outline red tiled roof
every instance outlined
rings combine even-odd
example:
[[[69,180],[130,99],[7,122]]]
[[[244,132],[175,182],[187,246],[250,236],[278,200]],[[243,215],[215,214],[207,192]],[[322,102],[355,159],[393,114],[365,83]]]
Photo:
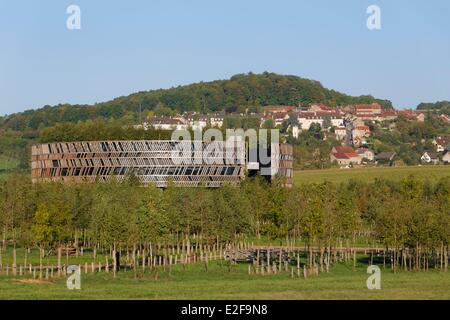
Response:
[[[345,159],[349,159],[353,157],[358,157],[358,155],[353,148],[346,146],[337,146],[333,148],[337,151],[333,153],[335,157]],[[335,155],[339,155],[341,157],[339,157]],[[346,157],[342,157],[343,154]]]
[[[335,148],[337,153],[353,153],[355,152],[354,149],[348,146],[336,146]]]
[[[274,115],[275,119],[283,119],[289,114],[286,112],[279,112]]]
[[[298,113],[298,117],[300,118],[307,119],[321,119],[328,116],[329,117],[336,119],[337,118],[338,119],[342,118],[342,114],[338,111],[326,112],[323,111],[315,112],[306,111],[302,111]]]
[[[440,116],[442,120],[446,122],[450,122],[450,117],[444,114],[443,114]]]
[[[263,109],[267,112],[288,112],[296,109],[296,107],[294,106],[267,106]]]
[[[334,153],[333,156],[338,159],[349,159],[352,158],[348,155],[344,153]]]
[[[155,125],[157,124],[162,125],[166,124],[169,125],[180,125],[184,123],[179,119],[170,118],[166,118],[162,117],[163,118],[153,118],[149,120],[149,122],[151,125]]]
[[[382,109],[382,106],[380,104],[376,103],[371,103],[373,104],[362,104],[354,105],[354,108],[357,110],[377,110]]]
[[[325,111],[330,110],[334,110],[334,109],[324,104],[313,104],[309,107],[319,107],[320,109]]]
[[[397,115],[397,112],[393,110],[384,110],[381,114],[382,117],[390,116],[394,116]]]
[[[446,137],[439,137],[435,139],[435,140],[438,145],[445,146],[449,144],[450,142],[450,138]]]

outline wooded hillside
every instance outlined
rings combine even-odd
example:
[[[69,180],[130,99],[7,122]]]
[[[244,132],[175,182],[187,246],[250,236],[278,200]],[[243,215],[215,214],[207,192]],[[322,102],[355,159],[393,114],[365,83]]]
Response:
[[[98,119],[99,118],[108,119],[112,118],[119,119],[125,118],[131,121],[137,121],[140,108],[143,113],[159,108],[166,108],[177,112],[192,111],[210,112],[226,110],[228,108],[235,110],[241,108],[253,107],[257,108],[268,105],[304,105],[312,103],[322,103],[332,106],[351,104],[378,102],[387,108],[392,108],[391,102],[377,99],[371,96],[354,97],[332,90],[323,87],[320,82],[289,75],[280,75],[268,72],[261,74],[242,74],[236,75],[227,80],[218,80],[210,82],[203,82],[166,89],[154,90],[136,93],[109,101],[93,105],[78,105],[62,104],[55,106],[46,106],[37,110],[31,110],[11,115],[0,119],[0,128],[22,131],[31,130],[51,126],[61,122],[75,122]]]

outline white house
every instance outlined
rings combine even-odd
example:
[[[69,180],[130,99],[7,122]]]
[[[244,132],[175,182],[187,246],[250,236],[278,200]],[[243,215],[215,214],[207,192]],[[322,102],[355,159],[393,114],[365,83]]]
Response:
[[[337,140],[345,140],[345,139],[347,135],[347,131],[346,127],[338,127],[334,129],[334,130]]]
[[[298,125],[294,125],[293,127],[292,125],[292,136],[297,139],[298,139],[299,135],[301,131]]]
[[[219,113],[215,113],[211,115],[209,119],[212,128],[213,127],[222,128],[224,122],[224,118],[225,118],[223,114]]]
[[[149,122],[144,124],[144,128],[148,129],[147,128],[149,125],[156,129],[161,130],[185,130],[189,127],[188,126],[185,122],[180,119],[176,118],[162,117],[156,117],[151,119],[150,118]]]
[[[358,126],[357,126],[353,129],[352,134],[354,138],[358,137],[360,138],[370,136],[370,129],[368,126],[364,125],[360,125]]]
[[[322,127],[323,122],[323,118],[317,115],[316,116],[316,112],[299,112],[298,117],[298,122],[301,126],[302,129],[307,130],[310,128],[313,123],[317,123],[321,125]]]
[[[195,112],[188,112],[183,115],[183,116],[189,126],[190,127],[194,130],[203,130],[208,124],[209,120],[207,116],[205,115],[199,114]]]
[[[313,123],[319,124],[323,127],[324,120],[328,117],[331,121],[331,126],[338,127],[344,126],[344,119],[341,113],[337,111],[327,112],[322,111],[322,112],[317,111],[317,112],[302,111],[298,113],[298,121],[302,129],[308,130]]]
[[[197,130],[202,130],[208,125],[207,121],[201,120],[196,120],[198,121],[193,121],[189,123],[189,125],[194,131]]]
[[[444,152],[449,144],[450,144],[450,139],[446,137],[436,137],[432,142],[433,144],[436,148],[437,152]]]
[[[374,161],[375,156],[373,151],[367,148],[358,148],[356,151],[358,155],[362,158],[365,158],[370,161]]]
[[[444,122],[449,123],[450,123],[450,116],[448,115],[442,114],[440,117]]]
[[[289,114],[285,112],[277,112],[279,113],[275,113],[273,116],[274,125],[276,126],[281,125],[284,121],[289,119]]]
[[[443,163],[446,164],[450,164],[450,150],[449,150],[445,152],[442,158]]]

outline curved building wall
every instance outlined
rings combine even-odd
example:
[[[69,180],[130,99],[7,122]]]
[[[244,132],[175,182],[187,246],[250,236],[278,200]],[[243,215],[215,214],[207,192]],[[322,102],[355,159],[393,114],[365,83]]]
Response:
[[[54,181],[75,182],[117,179],[121,180],[131,174],[137,176],[143,184],[155,184],[159,187],[166,187],[169,180],[178,186],[193,186],[218,187],[226,183],[237,184],[245,177],[245,151],[243,142],[235,142],[231,145],[224,142],[174,141],[108,141],[86,142],[53,143],[41,144],[32,146],[32,182]]]

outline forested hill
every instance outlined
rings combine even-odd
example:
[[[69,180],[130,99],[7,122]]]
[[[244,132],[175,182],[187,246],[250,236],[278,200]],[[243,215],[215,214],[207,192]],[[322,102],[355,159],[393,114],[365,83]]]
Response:
[[[270,105],[303,105],[311,103],[324,103],[332,106],[349,104],[378,102],[387,108],[393,108],[390,101],[376,99],[371,96],[354,97],[332,90],[323,87],[320,82],[289,75],[280,75],[268,72],[261,74],[242,74],[236,75],[227,80],[220,80],[209,82],[203,82],[171,88],[140,92],[106,102],[90,105],[72,105],[66,104],[54,106],[46,106],[37,110],[31,110],[11,115],[0,119],[0,128],[20,131],[35,130],[39,128],[46,127],[62,122],[73,122],[84,121],[89,119],[108,118],[136,120],[140,104],[143,112],[150,111],[156,108],[175,112],[194,111],[209,112]]]
[[[450,101],[438,101],[440,102],[432,103],[422,103],[418,105],[417,109],[420,110],[435,110],[433,109],[440,110],[450,110]]]

